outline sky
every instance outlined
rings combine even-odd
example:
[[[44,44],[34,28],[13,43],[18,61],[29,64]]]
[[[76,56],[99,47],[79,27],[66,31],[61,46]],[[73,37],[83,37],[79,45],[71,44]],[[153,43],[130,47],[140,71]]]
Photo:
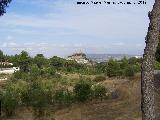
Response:
[[[114,5],[102,4],[77,5],[77,0],[13,0],[9,6],[5,15],[0,17],[0,49],[4,51],[5,54],[19,54],[23,50],[28,51],[31,56],[36,54],[41,53],[48,57],[57,55],[58,56],[66,56],[76,52],[84,52],[88,54],[92,53],[101,54],[130,54],[139,55],[143,54],[143,52],[145,45],[145,37],[147,33],[149,22],[148,15],[148,11],[151,11],[154,1],[154,0],[146,1],[146,4],[140,4],[122,5],[118,4]],[[120,0],[123,2],[129,1],[137,3],[137,0]],[[86,1],[90,2],[90,0],[78,0],[81,1]],[[94,1],[102,1],[100,0],[91,0]],[[113,1],[118,2],[118,0]]]

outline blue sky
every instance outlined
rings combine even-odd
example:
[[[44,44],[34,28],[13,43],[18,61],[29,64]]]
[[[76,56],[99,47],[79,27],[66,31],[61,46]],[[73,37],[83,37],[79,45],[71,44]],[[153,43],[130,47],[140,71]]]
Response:
[[[147,31],[149,22],[147,14],[152,8],[154,0],[149,0],[146,5],[137,5],[139,4],[131,5],[77,5],[76,2],[78,0],[13,0],[9,7],[6,14],[0,18],[0,48],[7,54],[13,54],[20,53],[20,51],[24,50],[28,51],[32,56],[38,53],[42,53],[48,56],[58,55],[59,56],[65,56],[73,53],[81,51],[87,53],[114,53],[137,54],[143,54],[143,50],[145,45],[145,38]],[[121,0],[125,2],[129,0]],[[138,0],[130,0],[136,2]]]

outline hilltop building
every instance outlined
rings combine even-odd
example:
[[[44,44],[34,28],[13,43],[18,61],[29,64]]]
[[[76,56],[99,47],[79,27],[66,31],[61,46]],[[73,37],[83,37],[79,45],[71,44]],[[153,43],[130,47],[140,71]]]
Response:
[[[82,53],[74,53],[73,55],[69,56],[68,56],[67,60],[75,60],[77,63],[82,64],[92,64],[91,60],[89,60],[86,56],[86,54]]]

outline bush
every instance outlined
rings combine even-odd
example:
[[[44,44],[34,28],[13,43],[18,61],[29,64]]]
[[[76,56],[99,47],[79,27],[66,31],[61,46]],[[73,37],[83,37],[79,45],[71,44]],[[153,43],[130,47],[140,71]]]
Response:
[[[94,79],[95,82],[100,82],[106,80],[106,77],[104,76],[96,76]]]
[[[18,71],[14,73],[14,78],[17,79],[21,79],[26,80],[28,78],[28,74],[22,71]]]
[[[119,62],[115,60],[111,59],[110,59],[107,64],[107,69],[106,67],[107,72],[107,76],[110,77],[114,77],[121,76],[122,72],[121,71]]]
[[[78,101],[83,102],[84,102],[90,98],[91,92],[91,86],[90,81],[81,80],[77,83],[76,84],[74,88],[75,96]]]
[[[18,101],[19,102],[15,94],[10,91],[5,91],[4,93],[3,91],[2,98],[2,111],[6,116],[10,116],[14,114],[14,112],[18,105]]]
[[[125,70],[125,76],[128,77],[133,77],[135,74],[135,70],[133,66],[128,66]]]
[[[43,81],[35,81],[35,83],[34,81],[30,87],[29,92],[30,97],[29,95],[30,99],[30,106],[32,106],[36,116],[39,117],[44,115],[44,112],[48,109],[46,108],[50,106],[49,105],[51,102],[51,94],[50,90],[43,87],[42,82]]]
[[[96,98],[100,98],[101,100],[106,97],[106,95],[107,89],[103,86],[99,84],[98,85],[94,85],[93,88],[93,97]]]
[[[20,105],[22,105],[22,96],[21,96],[24,91],[26,91],[26,90],[28,86],[28,84],[24,81],[17,81],[15,82],[8,82],[5,87],[6,87],[4,91],[2,93],[2,109],[7,116],[11,116],[14,112],[15,109]]]
[[[156,70],[160,70],[160,62],[156,61],[155,64],[155,68]]]
[[[67,104],[71,103],[72,99],[71,93],[67,90],[69,89],[59,89],[61,90],[57,90],[55,94],[55,102],[58,103],[63,104]]]

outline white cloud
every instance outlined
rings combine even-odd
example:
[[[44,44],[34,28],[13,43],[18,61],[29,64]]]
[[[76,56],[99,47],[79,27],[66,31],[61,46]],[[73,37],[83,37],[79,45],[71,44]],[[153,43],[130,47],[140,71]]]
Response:
[[[14,42],[9,42],[8,45],[8,46],[12,47],[10,46],[17,46],[18,44]]]
[[[142,44],[137,44],[134,46],[142,48],[146,45]]]
[[[24,46],[32,46],[36,44],[33,42],[27,42],[29,43],[24,43]]]
[[[16,47],[18,46],[18,44],[14,42],[4,42],[2,45],[3,48],[7,48]]]
[[[7,36],[7,40],[13,40],[13,36]]]
[[[7,47],[7,43],[3,43],[2,46],[2,47],[6,48],[4,47]]]
[[[113,45],[120,46],[124,46],[126,44],[122,42],[116,42],[118,43],[113,43]]]

